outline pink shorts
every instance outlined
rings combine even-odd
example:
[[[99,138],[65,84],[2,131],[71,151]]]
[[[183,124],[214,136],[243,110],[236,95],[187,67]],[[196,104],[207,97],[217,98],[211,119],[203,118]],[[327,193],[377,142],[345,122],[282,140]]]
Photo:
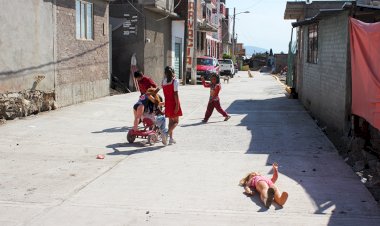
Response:
[[[262,181],[266,182],[269,187],[271,187],[275,184],[272,181],[262,176],[255,176],[252,181],[251,187],[256,188],[256,186],[258,182]]]

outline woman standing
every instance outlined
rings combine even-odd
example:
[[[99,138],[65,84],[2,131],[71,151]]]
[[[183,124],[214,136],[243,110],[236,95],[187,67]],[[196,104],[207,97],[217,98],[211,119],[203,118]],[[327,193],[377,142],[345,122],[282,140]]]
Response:
[[[179,81],[175,77],[175,73],[173,68],[169,66],[168,65],[165,69],[165,77],[162,82],[162,88],[164,93],[165,101],[165,116],[170,119],[169,120],[169,127],[168,134],[170,137],[169,144],[175,144],[176,142],[173,138],[173,130],[175,129],[179,122],[179,116],[182,116],[182,112],[178,95]]]

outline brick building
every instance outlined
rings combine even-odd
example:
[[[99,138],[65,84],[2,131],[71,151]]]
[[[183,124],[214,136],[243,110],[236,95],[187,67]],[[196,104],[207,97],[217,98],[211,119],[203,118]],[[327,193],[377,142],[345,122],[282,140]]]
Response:
[[[4,94],[1,98],[0,114],[13,115],[20,115],[16,108],[11,106],[20,99],[29,99],[31,95],[43,95],[48,92],[49,101],[56,101],[57,106],[65,106],[96,98],[105,96],[109,94],[109,53],[108,16],[108,0],[95,0],[89,1],[81,0],[39,1],[21,0],[19,1],[3,1],[0,10],[1,30],[6,32],[0,32],[0,44],[1,48],[0,59],[0,93]],[[35,108],[34,113],[44,109],[32,100],[27,103]],[[8,99],[10,93],[14,93],[12,99]],[[22,115],[27,115],[31,112],[23,112]]]

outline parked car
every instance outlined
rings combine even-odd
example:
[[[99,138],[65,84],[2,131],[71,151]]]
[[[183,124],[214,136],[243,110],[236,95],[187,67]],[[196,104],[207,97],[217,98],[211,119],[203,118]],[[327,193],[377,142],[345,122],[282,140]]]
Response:
[[[198,57],[197,60],[197,80],[200,81],[202,75],[205,79],[206,80],[210,80],[212,74],[213,75],[219,75],[220,73],[220,68],[219,63],[217,59],[210,57],[204,56],[202,57]]]
[[[232,77],[234,76],[235,72],[235,68],[232,60],[228,59],[222,59],[224,60],[219,60],[220,70],[220,75],[226,75]]]

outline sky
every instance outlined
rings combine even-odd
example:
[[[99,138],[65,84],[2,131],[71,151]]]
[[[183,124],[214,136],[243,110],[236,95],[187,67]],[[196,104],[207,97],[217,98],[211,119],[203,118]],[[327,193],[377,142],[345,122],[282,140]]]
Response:
[[[226,7],[231,9],[230,10],[231,19],[233,14],[233,8],[236,7],[236,13],[243,12],[249,10],[250,14],[240,14],[236,16],[236,24],[235,31],[238,37],[238,43],[244,43],[244,45],[262,47],[260,48],[268,49],[272,48],[275,53],[283,52],[287,52],[291,33],[291,22],[293,21],[283,19],[287,0],[226,0]]]

